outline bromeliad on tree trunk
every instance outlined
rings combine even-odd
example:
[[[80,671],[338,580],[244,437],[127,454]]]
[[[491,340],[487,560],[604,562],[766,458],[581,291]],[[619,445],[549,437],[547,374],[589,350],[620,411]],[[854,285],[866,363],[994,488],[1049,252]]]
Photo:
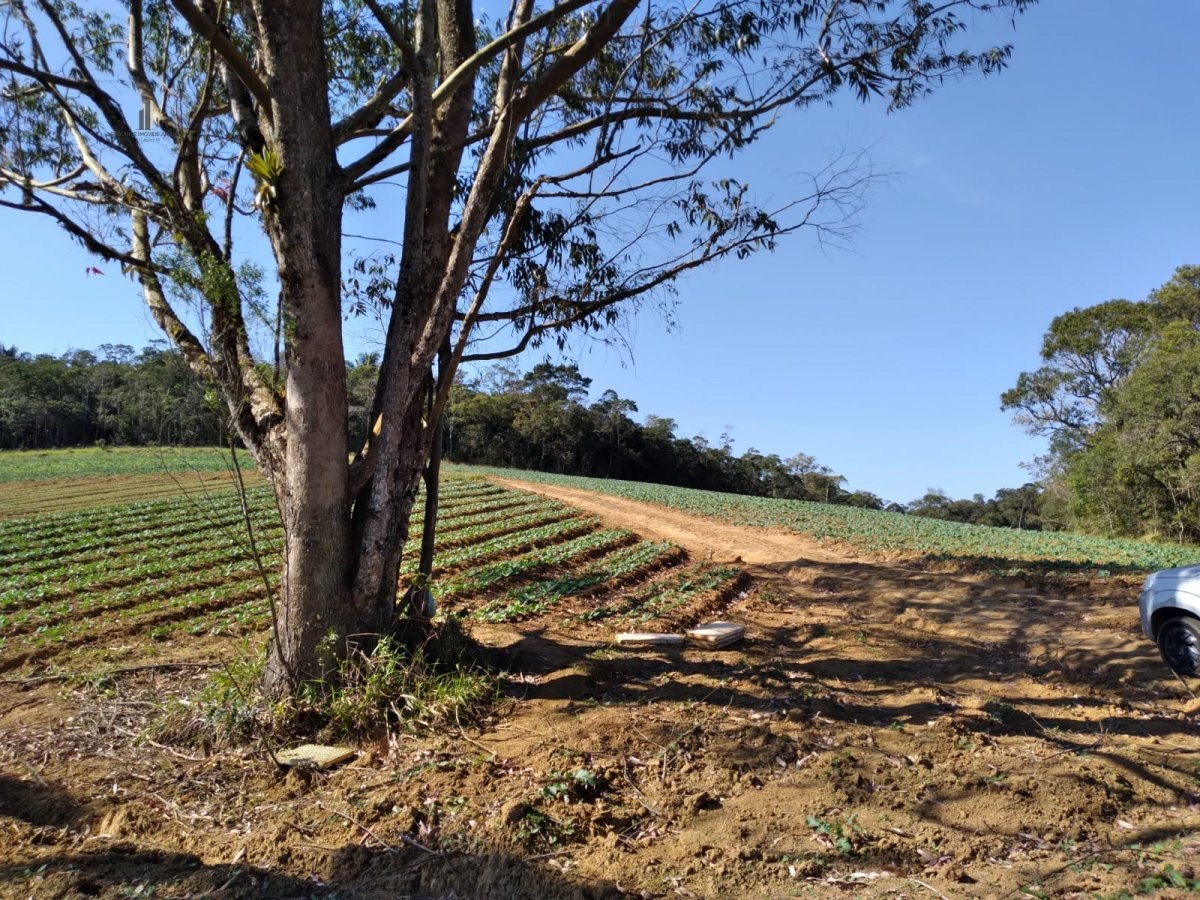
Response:
[[[631,0],[518,0],[497,20],[477,11],[469,0],[294,2],[187,0],[129,0],[127,19],[53,0],[20,0],[0,7],[0,207],[49,217],[98,256],[119,262],[138,279],[151,314],[196,371],[220,386],[235,430],[273,486],[285,532],[278,643],[265,679],[277,696],[332,677],[350,635],[388,631],[396,618],[397,579],[411,512],[456,368],[465,360],[507,356],[574,330],[591,334],[616,324],[625,309],[651,298],[668,303],[680,275],[719,258],[773,248],[784,235],[807,228],[839,235],[874,175],[859,155],[824,164],[782,204],[760,208],[748,182],[706,175],[709,165],[762,139],[781,113],[826,103],[842,92],[904,108],[951,76],[1003,68],[1009,48],[967,50],[959,10],[980,8],[973,0],[745,3],[740,0],[654,5]],[[375,236],[402,244],[384,295],[371,286],[386,323],[367,441],[349,448],[343,322],[357,286],[344,259],[343,224],[348,211],[362,211],[391,182],[405,188],[402,227],[386,223]],[[278,310],[265,316],[246,262],[269,251],[278,285]],[[255,357],[255,319],[274,324],[275,359]],[[992,11],[1020,12],[1034,0],[995,0]],[[247,231],[265,234],[269,247],[234,242]],[[437,363],[437,391],[427,407],[428,374]],[[258,218],[261,229],[235,229],[238,217]]]

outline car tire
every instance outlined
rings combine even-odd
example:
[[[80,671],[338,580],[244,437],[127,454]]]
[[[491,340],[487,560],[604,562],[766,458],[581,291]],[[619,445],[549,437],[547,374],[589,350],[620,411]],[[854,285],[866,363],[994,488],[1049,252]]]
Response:
[[[1157,632],[1156,641],[1163,659],[1170,668],[1179,675],[1191,677],[1200,676],[1200,621],[1190,616],[1178,616],[1165,621]]]

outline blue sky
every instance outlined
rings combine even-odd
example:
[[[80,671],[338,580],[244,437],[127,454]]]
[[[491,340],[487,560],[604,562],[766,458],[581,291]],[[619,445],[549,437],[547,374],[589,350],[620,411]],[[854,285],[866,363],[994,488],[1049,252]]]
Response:
[[[1044,0],[1016,23],[989,23],[976,40],[1014,42],[1010,68],[997,77],[963,79],[900,113],[886,115],[880,105],[858,106],[847,96],[833,106],[786,116],[740,164],[760,192],[784,197],[801,172],[816,169],[842,147],[867,147],[876,170],[894,173],[872,191],[848,248],[822,247],[809,235],[794,236],[776,252],[696,273],[680,285],[679,327],[669,334],[653,311],[640,312],[627,330],[633,353],[580,345],[577,359],[598,393],[608,386],[638,403],[640,413],[674,417],[685,437],[701,433],[715,444],[728,428],[736,452],[809,453],[847,479],[848,486],[905,503],[935,486],[958,498],[1023,483],[1029,475],[1018,466],[1044,449],[999,410],[999,395],[1038,362],[1040,339],[1055,314],[1115,297],[1139,298],[1168,279],[1179,264],[1200,263],[1200,127],[1194,114],[1200,97],[1200,1],[1160,0],[1134,7],[1114,0]],[[0,342],[31,352],[57,352],[107,343],[145,344],[157,336],[134,285],[108,264],[102,277],[84,274],[94,260],[44,222],[0,211],[0,261],[6,287],[0,305]],[[350,354],[367,340],[352,322]]]

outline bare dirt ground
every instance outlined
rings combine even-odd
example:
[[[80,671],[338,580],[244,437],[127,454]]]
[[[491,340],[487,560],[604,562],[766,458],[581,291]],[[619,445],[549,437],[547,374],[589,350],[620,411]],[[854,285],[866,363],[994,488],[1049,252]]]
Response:
[[[145,727],[163,700],[194,694],[209,668],[147,668],[113,677],[66,681],[11,677],[0,683],[0,896],[25,897],[747,897],[1060,897],[1181,896],[1200,873],[1200,729],[1191,692],[1168,672],[1136,625],[1137,579],[1011,581],[965,572],[924,570],[910,561],[876,559],[785,533],[730,526],[636,502],[524,484],[651,537],[669,537],[699,559],[742,560],[753,584],[717,615],[748,625],[747,641],[725,650],[620,651],[598,630],[563,627],[555,617],[474,631],[509,671],[505,697],[483,728],[449,727],[433,738],[396,734],[365,747],[354,762],[328,773],[279,772],[259,746],[232,752],[151,743]],[[205,663],[245,651],[216,642],[114,649],[113,665]]]

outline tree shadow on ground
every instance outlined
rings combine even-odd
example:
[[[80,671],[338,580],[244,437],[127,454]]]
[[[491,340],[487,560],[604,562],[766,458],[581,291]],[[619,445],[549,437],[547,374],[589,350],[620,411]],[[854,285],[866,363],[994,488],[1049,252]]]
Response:
[[[498,667],[523,676],[509,687],[513,695],[582,702],[605,699],[708,701],[757,709],[809,693],[814,686],[836,685],[849,715],[860,721],[904,716],[923,723],[943,714],[958,685],[986,683],[988,693],[1007,703],[1027,702],[1046,710],[1120,700],[1122,710],[1105,725],[1130,734],[1194,733],[1185,723],[1145,717],[1146,709],[1188,697],[1188,687],[1170,676],[1152,643],[1137,632],[1136,600],[1124,597],[1118,584],[1103,598],[1079,591],[1058,597],[1034,591],[1018,580],[991,579],[982,583],[898,565],[859,562],[829,563],[799,559],[761,567],[756,579],[757,596],[776,598],[743,612],[752,629],[746,642],[715,653],[701,648],[617,650],[603,632],[573,633],[551,627],[521,627],[518,640],[492,653]],[[1069,692],[1060,700],[1040,695],[1009,696],[1013,682],[1025,678],[1058,684]],[[890,699],[923,686],[947,692],[947,699],[900,710]],[[809,607],[821,612],[797,623],[794,614]],[[1063,727],[1071,717],[1044,723],[1048,727]],[[948,583],[957,596],[949,603],[944,595]],[[1110,696],[1093,699],[1096,688]],[[1137,719],[1120,728],[1122,718]]]
[[[329,877],[298,877],[250,865],[229,864],[207,865],[197,856],[187,853],[141,850],[126,843],[97,853],[59,853],[0,869],[0,885],[15,895],[65,898],[154,896],[203,897],[212,900],[331,898],[367,900],[448,900],[471,897],[516,900],[532,897],[560,900],[614,900],[628,895],[611,883],[574,881],[505,853],[431,853],[403,850],[370,850],[353,843],[330,851]]]
[[[497,652],[505,670],[519,674],[508,682],[509,697],[564,701],[568,715],[599,704],[634,705],[662,702],[871,726],[926,726],[955,717],[959,727],[997,736],[1024,736],[1043,742],[1051,753],[1093,752],[1102,737],[1197,739],[1200,727],[1194,718],[1174,708],[1190,691],[1164,668],[1153,644],[1137,632],[1136,593],[1126,597],[1127,584],[1103,584],[1096,595],[1086,585],[1055,583],[1041,590],[1022,578],[973,578],[970,573],[930,572],[905,564],[797,559],[756,568],[756,601],[731,614],[751,625],[747,641],[718,652],[700,648],[619,650],[610,641],[585,641],[601,632],[578,633],[551,627],[523,627],[517,640]],[[1165,788],[1150,762],[1124,757],[1112,763]]]
[[[33,781],[0,774],[0,817],[7,816],[21,820],[36,827],[64,828],[73,824],[81,814],[82,808],[67,792],[43,780]]]
[[[1076,733],[1085,740],[1093,737],[1092,726],[1068,714],[1070,709],[1107,706],[1106,702],[1079,696],[1063,700],[1014,694],[1010,686],[1012,667],[1006,661],[993,667],[980,664],[979,648],[970,641],[921,637],[919,649],[925,658],[887,657],[849,660],[833,655],[803,655],[812,635],[796,635],[792,642],[714,651],[698,649],[625,653],[581,649],[579,645],[557,641],[544,631],[528,632],[503,651],[518,676],[507,681],[506,693],[513,698],[568,701],[567,713],[600,702],[632,703],[680,702],[757,711],[804,708],[833,719],[886,726],[898,720],[925,726],[957,707],[955,685],[964,680],[993,680],[993,692],[983,699],[995,708],[993,733],[1035,736]],[[1200,735],[1200,726],[1178,718],[1154,718],[1126,703],[1101,721],[1104,732],[1141,736]],[[1161,664],[1140,654],[1132,662],[1134,678],[1160,679]],[[938,691],[942,696],[917,702],[898,702],[894,699],[922,687]],[[1162,697],[1151,688],[1134,689],[1134,700],[1150,704]],[[1017,703],[1042,709],[1035,714],[1007,715],[1005,709]]]

